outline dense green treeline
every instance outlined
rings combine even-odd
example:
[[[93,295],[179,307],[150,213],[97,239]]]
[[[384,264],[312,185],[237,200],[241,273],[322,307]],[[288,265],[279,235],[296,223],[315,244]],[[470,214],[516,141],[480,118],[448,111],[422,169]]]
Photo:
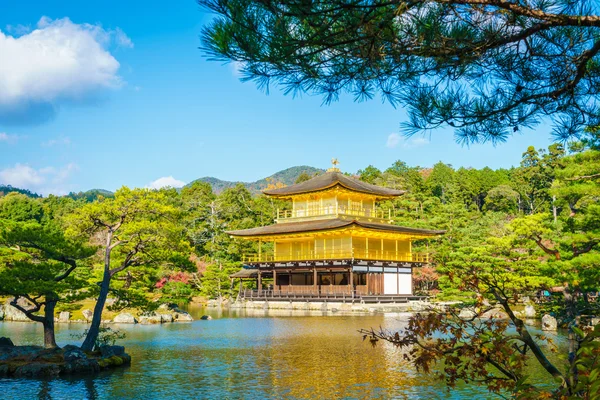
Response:
[[[434,254],[436,269],[447,269],[447,259],[453,251],[468,244],[482,243],[493,231],[514,229],[520,221],[536,220],[540,227],[550,224],[544,232],[530,233],[532,254],[542,252],[541,259],[550,255],[543,243],[556,247],[567,233],[575,238],[578,221],[587,218],[589,196],[576,194],[580,191],[591,193],[596,184],[594,180],[566,181],[568,175],[585,174],[574,166],[580,158],[586,158],[592,173],[595,150],[573,148],[570,155],[561,144],[554,144],[546,150],[530,147],[523,154],[520,166],[507,169],[490,169],[456,168],[440,162],[429,168],[408,165],[400,160],[383,171],[369,165],[357,173],[361,180],[374,184],[406,190],[406,194],[397,200],[381,203],[382,208],[391,209],[398,225],[443,229],[448,231],[442,238],[420,244],[417,248]],[[140,266],[127,272],[114,283],[116,289],[126,288],[131,296],[151,292],[175,300],[182,300],[196,294],[213,297],[229,294],[229,274],[239,268],[242,255],[258,251],[255,243],[231,239],[224,231],[248,228],[273,223],[276,209],[290,206],[284,202],[253,194],[241,184],[215,194],[208,183],[197,181],[179,190],[169,188],[153,191],[159,198],[153,201],[172,207],[177,213],[173,218],[190,250],[183,258],[187,262],[175,268],[171,263],[159,263],[151,268]],[[53,224],[65,229],[71,220],[93,204],[101,208],[118,198],[132,196],[133,191],[122,191],[106,198],[99,190],[76,196],[35,198],[16,193],[5,194],[0,203],[0,215],[4,226],[25,221],[34,221],[42,226]],[[418,274],[417,287],[424,290],[442,291],[442,296],[460,291],[445,275],[437,282],[438,273],[430,267],[420,272],[429,277],[422,283]],[[310,178],[305,172],[297,177],[298,182]],[[75,236],[85,239],[85,234],[79,231]],[[99,256],[89,262],[98,264]],[[579,204],[583,199],[586,203],[582,209]],[[537,245],[534,236],[540,234],[539,239]],[[596,243],[589,242],[593,250]],[[276,186],[280,182],[268,182]]]

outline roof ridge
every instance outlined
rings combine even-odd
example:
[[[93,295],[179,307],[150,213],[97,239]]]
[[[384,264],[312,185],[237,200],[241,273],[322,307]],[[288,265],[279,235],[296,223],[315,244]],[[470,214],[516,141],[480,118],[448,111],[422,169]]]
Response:
[[[263,194],[271,196],[289,196],[326,190],[339,185],[349,190],[373,195],[383,197],[398,197],[406,192],[401,190],[392,189],[368,183],[346,175],[341,172],[335,171],[330,171],[303,182],[280,188],[263,190]]]

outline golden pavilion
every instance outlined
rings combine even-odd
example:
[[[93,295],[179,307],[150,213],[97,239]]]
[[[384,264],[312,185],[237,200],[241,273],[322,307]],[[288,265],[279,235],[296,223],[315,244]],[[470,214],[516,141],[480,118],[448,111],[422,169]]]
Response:
[[[345,175],[337,167],[334,159],[334,166],[325,173],[304,182],[285,187],[262,191],[266,196],[291,201],[291,210],[277,210],[276,224],[254,228],[226,232],[233,237],[259,242],[257,254],[244,255],[245,268],[231,278],[257,278],[258,292],[270,293],[276,296],[287,295],[318,298],[343,295],[355,298],[372,295],[413,295],[412,269],[428,262],[428,255],[412,251],[412,241],[441,235],[444,231],[420,229],[394,225],[391,210],[383,210],[378,207],[379,201],[397,198],[406,192],[365,183]],[[263,247],[269,247],[271,251],[262,251]],[[262,246],[266,242],[270,242],[271,246]]]

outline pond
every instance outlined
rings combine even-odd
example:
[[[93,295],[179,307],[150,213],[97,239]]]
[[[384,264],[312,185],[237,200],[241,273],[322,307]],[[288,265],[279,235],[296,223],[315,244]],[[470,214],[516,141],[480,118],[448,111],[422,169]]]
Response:
[[[46,381],[27,379],[16,380],[0,379],[0,398],[7,399],[228,399],[431,399],[493,398],[486,391],[476,387],[461,386],[449,392],[430,375],[419,373],[402,359],[401,351],[388,344],[381,344],[373,348],[368,341],[363,342],[357,329],[383,326],[390,329],[401,328],[408,318],[408,314],[389,314],[349,315],[283,311],[190,309],[195,319],[204,314],[212,315],[213,320],[161,325],[119,325],[127,336],[121,342],[133,359],[131,367],[98,375],[92,378],[60,379]],[[16,344],[40,344],[42,326],[32,323],[0,322],[0,336],[10,336]],[[77,340],[72,337],[86,329],[81,323],[57,326],[57,340],[60,346]]]

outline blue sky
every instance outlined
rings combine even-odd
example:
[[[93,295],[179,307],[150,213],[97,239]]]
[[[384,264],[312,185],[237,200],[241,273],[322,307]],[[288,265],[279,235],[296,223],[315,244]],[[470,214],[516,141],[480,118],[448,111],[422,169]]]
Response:
[[[321,98],[306,96],[294,99],[273,88],[268,96],[252,83],[241,83],[234,67],[207,60],[199,49],[201,28],[211,17],[192,0],[180,0],[172,2],[144,1],[113,1],[93,2],[44,0],[13,3],[0,14],[0,89],[0,128],[0,181],[46,194],[101,188],[113,190],[123,185],[141,187],[171,182],[176,185],[207,175],[227,180],[254,181],[296,164],[327,168],[332,157],[339,158],[342,170],[352,172],[371,164],[383,170],[399,158],[411,165],[430,166],[441,160],[456,167],[507,167],[517,165],[526,146],[547,147],[551,142],[551,129],[547,124],[513,137],[506,143],[495,147],[490,144],[463,147],[455,143],[452,130],[441,130],[423,138],[403,139],[398,128],[407,114],[377,100],[355,104],[349,96],[329,106],[321,106]]]

